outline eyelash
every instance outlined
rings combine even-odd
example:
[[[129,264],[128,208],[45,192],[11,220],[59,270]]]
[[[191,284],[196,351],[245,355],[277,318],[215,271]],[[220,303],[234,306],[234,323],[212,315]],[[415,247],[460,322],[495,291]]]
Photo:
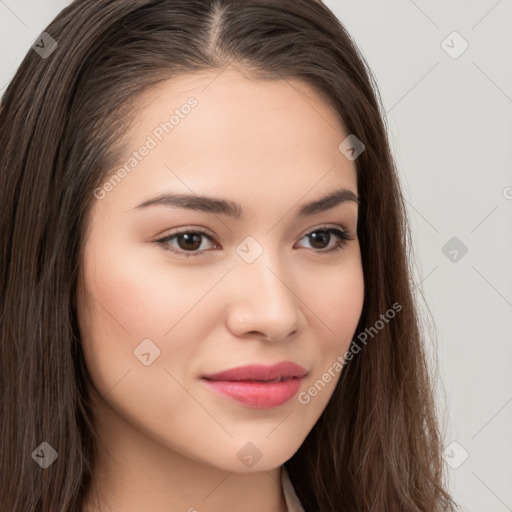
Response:
[[[313,249],[315,253],[320,255],[331,254],[341,250],[346,246],[347,242],[354,239],[355,237],[349,234],[348,230],[330,226],[320,226],[300,237],[304,238],[314,233],[324,231],[335,235],[340,239],[333,248],[326,250],[317,250]],[[196,234],[203,235],[211,241],[214,242],[211,236],[204,230],[200,228],[196,228],[194,229],[184,229],[173,233],[160,239],[154,241],[153,243],[162,248],[184,257],[198,256],[203,254],[206,251],[185,252],[181,250],[170,249],[166,244],[171,240],[180,235],[185,234]]]

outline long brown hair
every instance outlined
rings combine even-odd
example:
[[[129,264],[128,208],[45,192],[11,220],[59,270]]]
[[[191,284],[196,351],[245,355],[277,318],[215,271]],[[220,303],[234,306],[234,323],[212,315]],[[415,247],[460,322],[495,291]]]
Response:
[[[306,440],[285,465],[306,512],[453,511],[453,503],[444,486],[441,440],[423,344],[423,337],[408,268],[410,239],[401,192],[389,146],[381,101],[369,68],[340,21],[318,0],[75,0],[45,30],[59,45],[40,44],[48,54],[30,49],[3,96],[0,113],[0,295],[0,391],[0,505],[3,512],[80,512],[94,472],[96,441],[86,384],[89,378],[84,362],[76,316],[75,299],[88,212],[94,199],[93,193],[119,158],[138,96],[155,84],[181,74],[236,65],[250,77],[271,80],[294,78],[304,80],[328,101],[347,131],[363,142],[365,149],[356,160],[360,201],[358,227],[365,284],[364,307],[356,332],[361,333],[375,324],[395,302],[401,306],[400,312],[369,338],[363,349],[346,364],[331,400]],[[45,470],[33,462],[32,452],[44,441],[57,451],[58,461]]]

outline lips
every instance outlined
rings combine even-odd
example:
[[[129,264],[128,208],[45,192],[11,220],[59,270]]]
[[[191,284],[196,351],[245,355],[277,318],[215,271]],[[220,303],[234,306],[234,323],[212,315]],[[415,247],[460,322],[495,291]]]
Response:
[[[302,378],[306,373],[306,369],[292,362],[285,361],[271,366],[259,365],[253,365],[235,368],[220,372],[203,376],[203,378],[210,380],[233,381],[251,381],[278,382],[290,378]]]
[[[292,362],[282,362],[272,366],[256,365],[241,367],[203,376],[202,380],[210,389],[237,401],[247,406],[255,408],[268,408],[280,406],[288,401],[298,392],[303,378],[306,374],[306,369]]]

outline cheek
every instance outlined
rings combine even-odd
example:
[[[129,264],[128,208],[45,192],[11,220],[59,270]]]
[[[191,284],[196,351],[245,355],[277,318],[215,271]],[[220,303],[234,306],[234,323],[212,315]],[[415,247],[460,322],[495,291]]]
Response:
[[[114,328],[124,330],[124,334],[130,336],[134,340],[154,337],[161,338],[193,310],[198,301],[207,294],[212,285],[218,278],[217,273],[209,270],[202,279],[199,271],[188,270],[179,265],[165,262],[165,258],[160,259],[156,263],[152,257],[158,249],[149,245],[143,248],[132,248],[126,242],[118,244],[124,251],[116,250],[117,243],[112,243],[92,246],[84,259],[84,272],[86,276],[86,287],[93,299],[93,306],[97,312],[96,323],[115,324]]]
[[[311,304],[311,310],[316,314],[316,323],[325,334],[322,338],[325,353],[331,356],[346,351],[353,337],[362,312],[364,297],[364,279],[360,260],[354,258],[342,266],[324,270],[323,274],[317,275],[314,283],[308,281],[307,291],[304,296],[308,298],[307,305]]]
[[[150,352],[150,358],[156,357],[150,366],[170,369],[185,368],[193,364],[200,340],[206,339],[211,320],[220,314],[207,294],[226,271],[224,269],[201,271],[197,268],[188,270],[178,265],[173,266],[164,261],[149,263],[148,250],[154,255],[155,247],[131,251],[128,244],[103,241],[98,237],[94,245],[89,245],[84,256],[83,265],[87,304],[78,301],[79,324],[87,365],[95,379],[98,388],[109,389],[128,371],[137,371],[145,367],[137,357],[140,347],[146,347],[142,353]],[[122,252],[116,247],[125,247]]]
[[[343,371],[343,363],[354,336],[362,311],[364,299],[364,279],[360,260],[355,258],[343,266],[328,269],[326,274],[316,275],[317,288],[309,287],[308,296],[308,303],[315,314],[311,314],[309,321],[310,325],[315,325],[316,335],[313,358],[314,363],[310,375],[298,396],[297,400],[304,412],[310,415],[316,420],[320,415],[327,405]]]
[[[338,268],[331,272],[330,278],[324,276],[323,280],[317,279],[318,285],[327,283],[322,290],[318,289],[316,293],[311,293],[311,287],[307,296],[312,302],[308,302],[316,315],[310,317],[309,323],[315,326],[316,331],[314,354],[312,358],[315,362],[311,370],[311,374],[296,398],[303,418],[308,418],[305,422],[304,437],[318,419],[326,407],[333,394],[344,368],[343,362],[352,341],[362,312],[364,297],[364,280],[361,264],[356,262],[352,265],[347,265],[342,269]]]

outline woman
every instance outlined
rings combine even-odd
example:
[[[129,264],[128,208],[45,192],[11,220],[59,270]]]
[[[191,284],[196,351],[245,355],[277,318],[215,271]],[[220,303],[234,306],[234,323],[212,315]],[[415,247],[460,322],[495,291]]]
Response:
[[[403,201],[388,143],[376,88],[364,60],[337,18],[320,2],[312,0],[77,0],[59,14],[28,53],[2,99],[0,117],[1,291],[1,504],[11,512],[175,511],[453,511],[453,503],[444,487],[440,439],[408,267],[408,236]]]

